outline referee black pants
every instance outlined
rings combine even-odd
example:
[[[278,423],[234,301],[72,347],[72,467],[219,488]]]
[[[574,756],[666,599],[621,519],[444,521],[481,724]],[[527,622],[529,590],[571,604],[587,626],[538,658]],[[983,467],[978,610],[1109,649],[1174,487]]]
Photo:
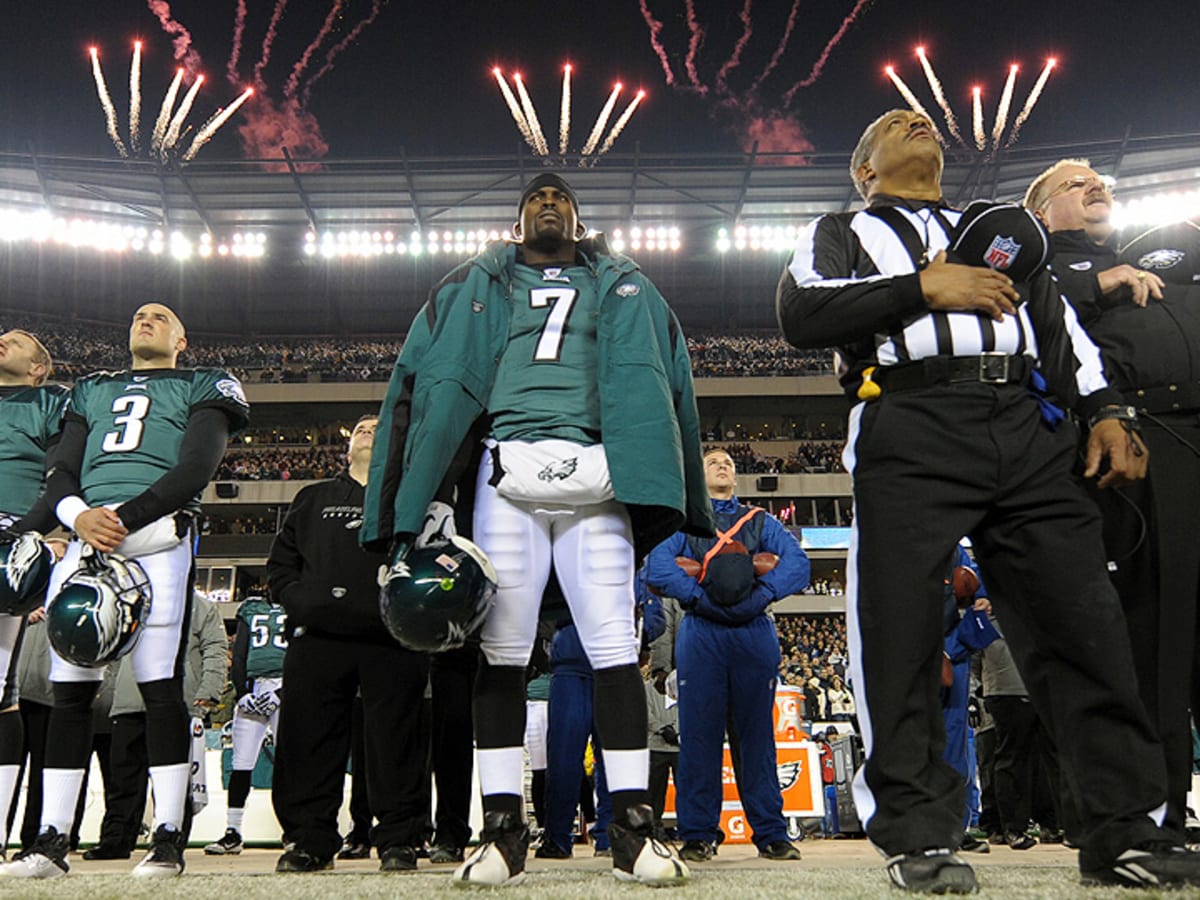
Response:
[[[1179,843],[1185,839],[1186,792],[1191,788],[1192,748],[1189,706],[1193,698],[1200,596],[1200,457],[1178,437],[1200,451],[1200,414],[1162,414],[1144,422],[1144,437],[1150,451],[1148,478],[1119,492],[1092,490],[1103,515],[1105,548],[1112,567],[1111,578],[1120,598],[1127,619],[1141,696],[1164,747],[1168,790],[1167,828]]]
[[[346,762],[350,752],[353,699],[361,686],[368,800],[376,823],[369,838],[380,853],[394,846],[420,846],[425,838],[430,792],[428,772],[429,735],[422,716],[422,703],[428,680],[429,657],[392,645],[338,639],[307,633],[290,641],[284,664],[284,690],[281,705],[272,791],[273,807],[284,833],[299,848],[322,860],[331,859],[342,846],[337,815],[344,798]]]
[[[1163,755],[1138,696],[1131,652],[1120,605],[1106,573],[1098,511],[1071,475],[1076,434],[1065,425],[1053,433],[1040,421],[1039,408],[1023,387],[971,384],[899,391],[852,409],[845,459],[854,479],[855,517],[848,563],[847,610],[853,679],[868,757],[855,782],[855,799],[871,840],[888,855],[934,847],[959,846],[966,793],[961,776],[941,759],[945,738],[939,703],[943,580],[955,542],[969,534],[991,599],[1035,708],[1056,736],[1066,777],[1077,787],[1078,839],[1091,857],[1107,863],[1133,844],[1163,837],[1150,815],[1166,800]]]

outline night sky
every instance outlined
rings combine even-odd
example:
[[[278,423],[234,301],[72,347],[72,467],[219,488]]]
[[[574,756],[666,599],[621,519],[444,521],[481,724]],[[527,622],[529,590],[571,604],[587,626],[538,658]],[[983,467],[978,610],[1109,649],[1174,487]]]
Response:
[[[740,0],[695,0],[697,22],[707,30],[695,58],[697,80],[709,88],[707,96],[689,88],[685,67],[689,37],[683,0],[645,0],[663,27],[660,38],[678,84],[669,87],[637,0],[591,0],[415,3],[390,0],[313,88],[304,120],[334,159],[395,157],[403,145],[412,156],[508,154],[521,140],[489,70],[494,65],[523,71],[550,143],[556,145],[561,64],[575,65],[573,149],[580,145],[615,80],[649,93],[613,150],[658,153],[729,152],[748,146],[747,134],[774,117],[774,125],[754,132],[783,150],[805,139],[817,151],[848,152],[866,121],[902,101],[881,70],[890,61],[931,112],[937,109],[911,48],[923,41],[963,128],[970,129],[969,86],[983,85],[989,126],[1010,61],[1023,63],[1012,106],[1015,115],[1049,54],[1061,61],[1020,137],[1024,144],[1120,137],[1128,125],[1136,135],[1200,132],[1200,101],[1195,64],[1200,28],[1195,2],[987,2],[874,0],[861,9],[812,86],[796,90],[791,108],[782,110],[782,98],[809,70],[854,5],[853,0],[802,0],[787,51],[756,92],[748,90],[775,51],[793,3],[787,0],[749,2],[753,31],[722,92],[716,78],[742,32]],[[55,0],[19,5],[9,0],[0,39],[0,150],[112,157],[86,51],[96,43],[121,124],[127,134],[131,42],[143,38],[143,131],[149,130],[175,66],[171,40],[143,0]],[[208,77],[189,121],[196,126],[240,91],[226,80],[237,0],[176,0],[169,13],[189,30]],[[279,105],[288,75],[325,20],[333,0],[291,0],[281,20],[265,76],[269,96]],[[272,12],[272,0],[248,0],[240,71],[247,85]],[[306,77],[321,69],[327,52],[373,9],[371,0],[346,0],[329,37],[312,58]],[[240,113],[200,154],[202,160],[237,159],[247,154],[237,126],[249,120]],[[259,113],[265,129],[275,120]]]

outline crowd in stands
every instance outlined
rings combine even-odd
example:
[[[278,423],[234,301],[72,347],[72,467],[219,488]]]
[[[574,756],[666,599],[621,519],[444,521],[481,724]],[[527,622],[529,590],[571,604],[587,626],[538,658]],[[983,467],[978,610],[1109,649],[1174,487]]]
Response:
[[[257,450],[229,449],[218,469],[214,480],[221,481],[294,480],[318,480],[332,478],[345,468],[345,452],[339,448],[301,447],[300,448]]]
[[[279,523],[276,516],[243,516],[225,517],[217,515],[207,514],[201,517],[200,524],[201,535],[239,535],[244,534],[265,535],[273,535],[277,533]]]
[[[781,614],[776,616],[776,626],[781,646],[780,683],[803,688],[806,696],[806,717],[811,720],[849,719],[853,714],[853,700],[845,700],[850,691],[846,684],[848,664],[845,617],[840,614]]]
[[[687,336],[694,377],[829,375],[833,373],[833,360],[831,351],[801,351],[792,347],[777,333],[767,331],[737,333],[698,333]]]
[[[338,381],[387,381],[404,338],[396,335],[361,337],[265,337],[193,335],[179,363],[184,366],[215,366],[226,368],[247,382]],[[830,351],[799,351],[787,344],[774,329],[751,331],[699,331],[687,338],[695,377],[832,375]],[[70,381],[99,370],[124,368],[128,363],[128,331],[123,327],[33,320],[23,315],[18,323],[13,316],[3,316],[7,324],[18,325],[36,333],[54,354],[57,379]]]
[[[840,439],[802,440],[789,449],[786,456],[775,456],[757,451],[747,443],[705,445],[704,452],[719,446],[730,454],[740,474],[775,474],[840,473],[845,471],[841,461],[841,454],[844,442]]]

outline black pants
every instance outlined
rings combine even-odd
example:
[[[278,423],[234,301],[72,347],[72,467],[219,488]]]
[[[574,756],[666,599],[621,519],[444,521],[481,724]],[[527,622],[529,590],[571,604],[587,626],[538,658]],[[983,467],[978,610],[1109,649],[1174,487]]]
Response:
[[[1197,654],[1197,605],[1200,601],[1200,457],[1165,430],[1163,424],[1200,449],[1200,415],[1166,414],[1144,422],[1144,437],[1150,451],[1148,478],[1121,491],[1092,491],[1103,515],[1106,556],[1116,565],[1111,574],[1127,618],[1141,698],[1164,746],[1168,783],[1168,807],[1166,825],[1176,840],[1184,840],[1185,796],[1191,785],[1191,738],[1189,709],[1200,683],[1193,673],[1200,658]]]
[[[144,712],[113,716],[112,723],[111,776],[106,785],[105,801],[106,805],[100,833],[100,843],[108,847],[131,853],[136,846],[146,806],[149,771],[149,765],[146,741],[146,717]]]
[[[679,755],[679,751],[661,751],[651,750],[650,755],[648,784],[651,804],[656,824],[661,824],[665,805],[665,800],[669,777],[673,773],[677,774]]]
[[[1165,800],[1166,784],[1162,753],[1137,694],[1132,657],[1120,605],[1106,572],[1098,512],[1071,474],[1077,443],[1070,427],[1052,433],[1041,423],[1038,406],[1022,387],[969,384],[895,392],[854,408],[846,454],[854,477],[855,533],[848,562],[847,613],[856,691],[868,754],[854,791],[869,837],[888,855],[931,847],[956,847],[961,840],[965,790],[961,776],[941,759],[945,738],[939,703],[943,579],[954,544],[965,534],[971,537],[989,593],[1034,706],[1059,740],[1064,773],[1079,786],[1080,840],[1093,858],[1107,864],[1131,845],[1163,836],[1147,815]]]
[[[474,753],[472,711],[473,687],[478,666],[479,649],[470,646],[434,655],[431,664],[432,712],[432,768],[437,797],[437,804],[434,817],[435,831],[433,841],[435,845],[465,847],[472,833],[469,823]]]
[[[1033,806],[1034,776],[1037,766],[1039,724],[1036,712],[1027,696],[993,695],[986,699],[987,708],[994,721],[996,738],[993,773],[995,792],[1002,830],[1007,833],[1024,834],[1031,817]]]
[[[366,751],[362,700],[360,696],[356,696],[353,701],[352,710],[351,747],[350,759],[351,765],[351,793],[349,807],[351,822],[350,843],[369,844],[373,819],[367,789],[366,760]]]
[[[977,757],[977,769],[980,791],[980,810],[978,827],[989,836],[1004,831],[997,804],[994,779],[995,750],[997,741],[994,726],[975,733],[975,745]]]
[[[309,633],[291,640],[284,664],[285,691],[281,708],[272,793],[274,809],[284,832],[301,849],[321,859],[331,859],[343,843],[337,827],[337,815],[343,799],[346,761],[350,752],[352,701],[361,687],[368,796],[372,814],[377,821],[371,832],[371,844],[383,851],[394,846],[420,845],[424,839],[430,788],[427,768],[429,732],[421,728],[420,709],[428,678],[428,658],[399,647],[334,639]]]

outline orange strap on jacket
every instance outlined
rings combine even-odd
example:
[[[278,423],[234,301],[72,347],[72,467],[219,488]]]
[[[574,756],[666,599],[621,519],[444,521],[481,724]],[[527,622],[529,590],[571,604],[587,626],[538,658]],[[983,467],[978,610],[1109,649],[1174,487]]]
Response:
[[[725,546],[731,543],[740,528],[758,513],[763,512],[762,508],[750,507],[747,513],[742,516],[731,528],[723,532],[717,529],[717,542],[708,550],[703,559],[700,572],[697,577],[697,582],[703,582],[706,575],[708,564],[721,550]]]

